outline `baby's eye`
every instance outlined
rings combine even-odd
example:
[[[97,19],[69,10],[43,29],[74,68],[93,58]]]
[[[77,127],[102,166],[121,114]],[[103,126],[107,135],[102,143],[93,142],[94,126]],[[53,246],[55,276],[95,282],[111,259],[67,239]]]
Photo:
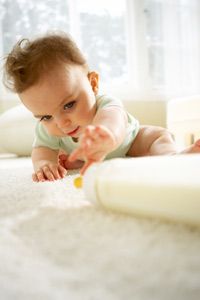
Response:
[[[64,105],[64,110],[66,110],[71,109],[74,105],[76,101],[72,101]]]
[[[52,116],[48,115],[44,116],[42,116],[40,120],[41,121],[47,121],[51,120]]]

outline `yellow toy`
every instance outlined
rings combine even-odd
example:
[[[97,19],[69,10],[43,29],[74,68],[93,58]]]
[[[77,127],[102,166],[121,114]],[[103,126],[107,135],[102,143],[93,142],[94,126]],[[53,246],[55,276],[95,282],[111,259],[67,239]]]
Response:
[[[75,181],[73,182],[75,187],[78,188],[82,188],[82,182],[83,184],[82,180],[83,181],[81,176],[77,177],[73,180]]]

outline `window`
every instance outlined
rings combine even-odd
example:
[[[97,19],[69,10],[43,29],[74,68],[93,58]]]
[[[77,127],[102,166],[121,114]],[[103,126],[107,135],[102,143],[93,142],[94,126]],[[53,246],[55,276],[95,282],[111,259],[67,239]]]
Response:
[[[10,51],[12,47],[20,38],[25,37],[30,37],[34,35],[39,33],[44,32],[50,29],[56,29],[69,30],[68,13],[68,2],[59,0],[43,0],[45,1],[32,0],[28,1],[24,0],[0,0],[0,46],[1,44],[0,53],[2,55],[4,55]],[[4,102],[7,102],[8,97],[11,101],[14,97],[14,102],[17,96],[7,91],[2,84],[1,80],[0,87],[0,99],[7,100]]]
[[[152,86],[157,89],[164,90],[165,92],[176,94],[182,94],[200,93],[200,0],[146,0],[144,3],[144,13],[147,24],[146,29],[146,43],[148,51],[149,73],[152,80]]]
[[[49,30],[60,29],[71,33],[87,57],[91,68],[99,71],[102,83],[107,84],[109,90],[114,85],[114,91],[123,91],[126,95],[127,91],[139,91],[151,93],[159,92],[169,95],[182,95],[200,93],[200,0],[117,0],[83,0],[29,0],[0,0],[0,52],[5,55],[20,37],[29,37]]]
[[[84,50],[87,55],[90,66],[100,72],[101,77],[104,82],[108,81],[112,78],[116,80],[119,79],[126,78],[127,70],[126,44],[125,29],[125,1],[123,0],[117,1],[117,6],[115,0],[109,1],[105,0],[97,1],[90,0],[84,1],[78,0],[78,11],[80,18],[80,25],[82,49]]]
[[[54,29],[58,28],[64,30],[69,30],[68,15],[68,8],[67,1],[55,0],[50,0],[40,1],[36,0],[32,1],[20,0],[5,0],[1,2],[1,27],[3,35],[2,39],[3,39],[2,43],[3,47],[3,53],[7,53],[12,47],[14,43],[18,40],[23,37],[30,37],[41,32],[44,32],[50,29]]]
[[[111,79],[125,78],[127,73],[126,58],[125,23],[125,0],[119,0],[117,6],[115,0],[103,1],[97,1],[89,0],[85,1],[77,0],[45,0],[41,2],[40,0],[29,1],[23,0],[9,0],[2,1],[1,8],[2,13],[1,18],[1,26],[3,34],[2,38],[3,54],[9,52],[15,42],[23,37],[30,37],[39,33],[55,29],[63,30],[71,33],[87,57],[90,67],[98,71],[101,75],[101,80],[105,82]]]

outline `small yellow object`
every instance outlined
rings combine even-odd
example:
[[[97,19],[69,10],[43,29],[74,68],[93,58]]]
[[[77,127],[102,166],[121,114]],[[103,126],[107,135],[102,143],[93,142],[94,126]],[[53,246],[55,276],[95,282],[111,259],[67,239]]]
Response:
[[[77,177],[74,179],[74,186],[77,188],[82,188],[82,185],[83,181],[81,176]]]

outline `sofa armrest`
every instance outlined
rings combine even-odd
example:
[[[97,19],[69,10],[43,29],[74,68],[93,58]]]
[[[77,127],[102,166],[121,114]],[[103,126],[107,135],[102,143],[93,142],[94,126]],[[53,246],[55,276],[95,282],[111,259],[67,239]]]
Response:
[[[172,133],[174,134],[176,141],[180,147],[184,147],[194,143],[194,141],[200,138],[200,95],[194,95],[194,96],[182,98],[175,99],[171,99],[168,103],[167,108],[167,126]]]

